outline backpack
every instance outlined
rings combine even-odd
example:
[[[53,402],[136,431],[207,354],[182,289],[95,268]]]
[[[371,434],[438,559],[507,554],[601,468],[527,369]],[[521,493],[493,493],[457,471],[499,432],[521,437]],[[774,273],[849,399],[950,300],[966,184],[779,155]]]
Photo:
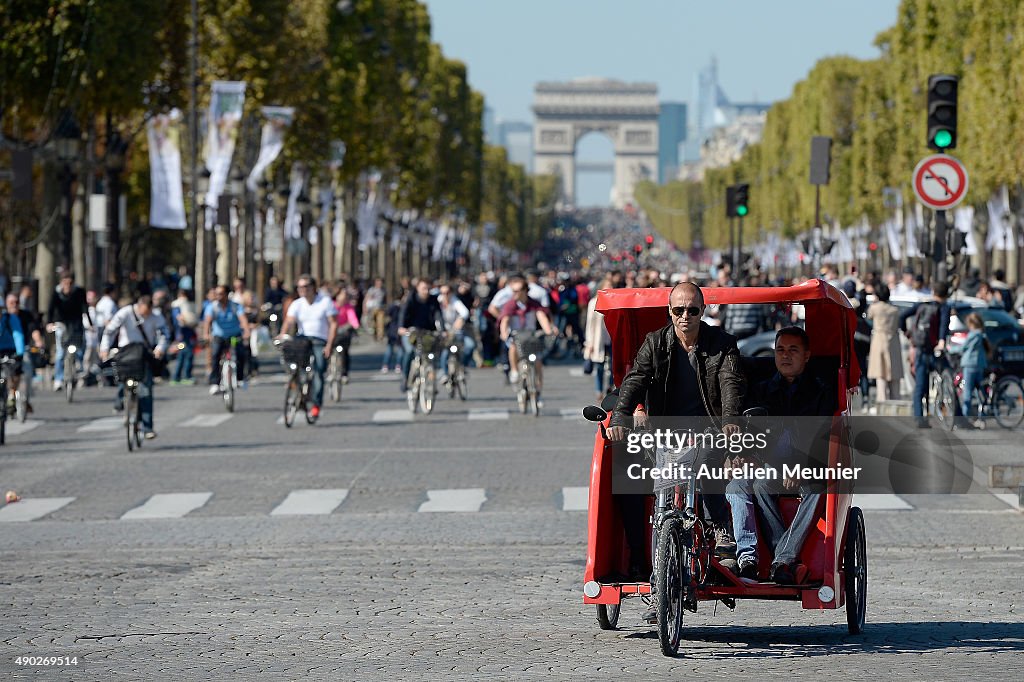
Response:
[[[921,304],[910,320],[910,340],[915,347],[934,348],[939,339],[939,304],[932,302]]]

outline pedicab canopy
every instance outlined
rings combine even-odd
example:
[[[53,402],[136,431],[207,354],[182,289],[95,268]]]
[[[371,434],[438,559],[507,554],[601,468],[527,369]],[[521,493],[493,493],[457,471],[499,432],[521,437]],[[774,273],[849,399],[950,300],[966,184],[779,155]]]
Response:
[[[845,369],[845,387],[858,386],[861,372],[854,351],[854,332],[856,328],[856,312],[844,293],[823,281],[815,279],[790,287],[701,287],[706,305],[751,304],[779,305],[800,304],[805,307],[806,330],[810,339],[812,357],[838,356],[840,368]],[[605,323],[612,339],[614,383],[619,385],[629,370],[645,336],[669,323],[668,304],[671,287],[635,289],[612,289],[599,291],[596,309],[605,315]]]

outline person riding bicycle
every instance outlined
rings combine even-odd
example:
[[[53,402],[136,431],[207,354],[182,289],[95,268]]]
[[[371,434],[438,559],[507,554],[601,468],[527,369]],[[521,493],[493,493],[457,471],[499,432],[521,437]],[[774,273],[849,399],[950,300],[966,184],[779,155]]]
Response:
[[[248,342],[250,334],[250,326],[242,304],[230,300],[230,293],[227,285],[219,285],[216,289],[216,300],[208,307],[204,316],[204,337],[211,341],[212,351],[208,377],[210,395],[217,395],[220,390],[220,359],[231,344],[231,339],[239,339],[235,346],[236,360],[236,377],[239,383],[244,386],[246,360],[248,356]]]
[[[468,327],[471,313],[469,309],[455,293],[451,284],[443,284],[441,288],[437,299],[441,309],[444,329],[451,337],[453,341],[461,341],[462,347],[461,361],[463,366],[467,365],[476,347],[475,341]],[[441,357],[442,383],[448,380],[447,374],[449,351],[449,344],[445,342]]]
[[[0,360],[12,360],[12,378],[8,390],[7,406],[0,405],[0,410],[5,408],[12,414],[15,406],[15,392],[18,388],[20,379],[23,373],[23,356],[25,352],[25,337],[20,319],[16,313],[11,312],[11,301],[13,297],[15,308],[17,303],[17,294],[9,294],[5,301],[6,307],[0,314]]]
[[[81,362],[85,349],[85,325],[83,318],[91,321],[85,291],[74,284],[74,274],[69,270],[65,270],[61,277],[59,285],[50,300],[47,317],[49,323],[48,330],[56,333],[56,356],[53,389],[57,391],[62,389],[64,381],[64,369],[65,339],[78,340],[76,355]],[[63,324],[63,330],[56,325]]]
[[[710,418],[731,436],[739,432],[738,420],[743,406],[746,384],[735,337],[702,321],[706,307],[701,289],[692,282],[681,282],[671,289],[669,300],[670,324],[647,335],[636,356],[631,369],[622,381],[607,433],[609,440],[621,441],[626,438],[627,430],[650,417],[673,417]],[[646,495],[615,495],[630,549],[630,573],[634,576],[641,574],[646,563]],[[725,566],[734,563],[730,556],[735,550],[730,518],[724,495],[706,494],[702,496],[708,517],[714,527],[717,553]],[[643,617],[649,621],[654,612],[650,609]],[[638,410],[643,410],[639,418],[633,417]]]
[[[26,375],[24,390],[26,398],[26,411],[30,414],[34,411],[31,402],[32,381],[36,367],[33,361],[45,362],[45,339],[39,325],[38,317],[31,311],[22,306],[20,296],[16,293],[12,292],[7,294],[5,301],[6,312],[19,320],[24,338],[23,368]],[[20,378],[16,375],[12,391],[19,387]]]
[[[944,283],[934,284],[932,298],[921,303],[913,315],[906,321],[907,331],[912,350],[911,364],[914,376],[914,388],[912,398],[912,413],[919,428],[930,428],[930,423],[924,413],[923,402],[928,391],[929,376],[931,372],[941,371],[945,365],[945,359],[935,357],[935,352],[944,352],[946,340],[949,334],[950,307],[948,303],[948,286]],[[958,402],[954,400],[954,411],[955,419],[959,420],[961,410]]]
[[[797,559],[804,540],[814,524],[821,491],[804,482],[790,478],[779,480],[733,478],[726,488],[736,535],[738,572],[741,577],[758,580],[756,504],[768,530],[768,546],[774,552],[769,576],[775,583],[792,585],[798,577]],[[777,331],[775,345],[776,375],[752,388],[747,401],[750,406],[765,408],[769,417],[798,417],[773,428],[773,446],[766,452],[765,463],[777,468],[784,464],[798,464],[793,457],[800,454],[794,444],[803,447],[814,441],[815,432],[824,425],[807,417],[831,417],[837,409],[836,391],[820,379],[804,372],[811,355],[809,337],[802,328],[791,326]],[[776,501],[780,493],[800,493],[801,501],[792,522],[786,526]],[[734,460],[733,467],[741,465]]]
[[[403,349],[402,372],[403,380],[400,386],[401,393],[406,393],[409,374],[414,354],[414,349],[409,337],[412,331],[417,330],[437,331],[443,328],[442,312],[437,298],[430,294],[430,282],[424,278],[418,280],[414,291],[409,294],[403,304],[399,313],[399,327],[398,332],[402,341]]]
[[[297,329],[298,333],[312,342],[314,364],[312,406],[309,414],[314,418],[319,417],[324,395],[324,378],[327,361],[334,347],[334,341],[337,328],[337,318],[335,306],[330,297],[318,293],[316,280],[308,274],[301,274],[298,279],[296,285],[297,296],[288,307],[281,333],[282,337],[287,335],[293,327]]]
[[[141,295],[135,303],[125,306],[118,311],[104,329],[100,346],[100,356],[103,361],[107,360],[116,334],[117,338],[116,348],[120,349],[132,343],[142,343],[155,359],[161,359],[166,353],[169,341],[169,332],[164,318],[152,307],[152,299],[150,295]],[[139,395],[142,428],[146,439],[157,438],[153,426],[153,376],[152,367],[147,363],[142,389]],[[124,398],[124,385],[120,384],[115,405],[115,411],[119,412],[123,410]]]
[[[534,332],[539,325],[546,335],[553,336],[556,332],[546,308],[529,296],[526,283],[521,280],[516,280],[511,284],[513,296],[501,309],[500,322],[500,337],[507,347],[510,365],[510,382],[514,384],[520,379],[518,371],[520,358],[513,337],[513,332]],[[542,393],[543,383],[542,362],[536,364],[536,405],[543,408]]]
[[[334,345],[341,345],[347,350],[342,355],[342,382],[347,384],[349,380],[349,374],[351,355],[351,344],[353,337],[360,326],[359,316],[356,312],[356,308],[350,300],[349,290],[342,286],[335,297],[335,303],[338,329]]]

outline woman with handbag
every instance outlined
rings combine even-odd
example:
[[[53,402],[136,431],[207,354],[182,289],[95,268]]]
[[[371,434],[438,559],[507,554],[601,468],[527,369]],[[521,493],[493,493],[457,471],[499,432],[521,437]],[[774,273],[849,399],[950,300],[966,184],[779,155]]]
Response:
[[[596,310],[597,296],[595,295],[588,301],[584,338],[584,372],[595,374],[595,389],[598,402],[602,400],[605,394],[604,377],[604,362],[611,362],[610,351],[611,338],[604,322],[604,315]],[[597,289],[612,289],[612,280],[606,276]]]

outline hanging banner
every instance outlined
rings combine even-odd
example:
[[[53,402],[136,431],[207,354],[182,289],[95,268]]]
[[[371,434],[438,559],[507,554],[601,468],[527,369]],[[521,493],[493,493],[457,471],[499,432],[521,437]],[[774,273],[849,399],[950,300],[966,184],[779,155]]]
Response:
[[[890,254],[893,259],[898,261],[903,259],[903,246],[899,228],[895,220],[889,219],[884,224],[884,228],[888,241]]]
[[[230,168],[243,110],[246,83],[238,81],[213,81],[211,100],[207,121],[207,134],[204,159],[206,167],[210,173],[209,186],[206,198],[206,206],[217,208],[219,196],[223,193]]]
[[[989,222],[985,246],[986,251],[999,250],[1007,251],[1015,248],[1010,220],[1011,216],[1007,186],[1003,186],[987,203]]]
[[[962,206],[954,210],[954,225],[957,230],[966,235],[965,244],[965,251],[966,255],[977,255],[978,251],[977,244],[974,236],[973,223],[975,209],[970,206]]]
[[[275,208],[269,207],[266,212],[266,218],[263,227],[263,259],[267,262],[274,262],[279,261],[283,258],[284,252],[283,236],[281,227],[278,223]]]
[[[147,137],[149,149],[151,188],[149,225],[155,228],[185,230],[186,222],[181,175],[180,130],[178,124],[182,118],[179,110],[174,109],[168,114],[156,114],[147,123]]]
[[[262,111],[265,121],[262,127],[260,150],[257,160],[246,182],[247,188],[254,193],[257,189],[258,183],[264,172],[282,151],[285,131],[292,123],[294,116],[294,107],[264,106]]]
[[[300,164],[294,163],[290,173],[289,193],[287,203],[284,230],[285,238],[290,240],[301,239],[301,222],[302,218],[297,208],[297,203],[304,185],[304,170]]]
[[[358,250],[363,251],[371,246],[376,238],[377,204],[376,195],[375,191],[371,190],[368,195],[360,204],[358,208],[356,219],[358,234]]]
[[[912,209],[907,215],[905,220],[906,246],[906,256],[909,258],[917,258],[923,256],[919,247],[919,231],[918,227],[921,223],[918,220],[916,209]]]
[[[339,197],[335,202],[335,207],[334,220],[332,232],[332,240],[334,248],[340,248],[342,245],[342,241],[344,225],[344,204],[342,198]]]

